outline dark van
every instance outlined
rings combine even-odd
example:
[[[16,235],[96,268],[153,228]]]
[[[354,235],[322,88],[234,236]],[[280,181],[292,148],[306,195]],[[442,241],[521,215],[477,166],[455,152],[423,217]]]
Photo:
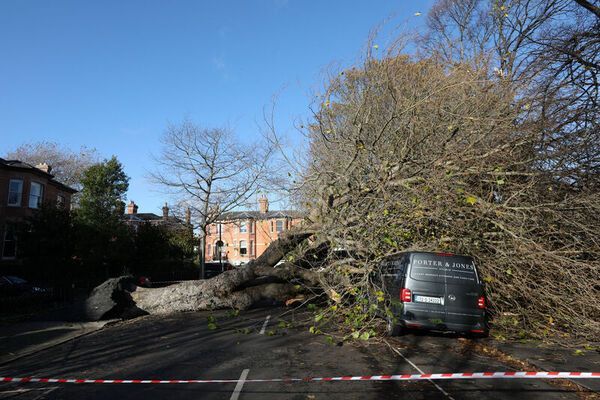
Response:
[[[422,329],[465,333],[471,336],[488,336],[486,301],[484,288],[472,257],[447,253],[417,252],[405,252],[390,257],[381,264],[379,280],[385,294],[389,296],[391,315],[387,316],[389,335],[398,335],[407,329]]]

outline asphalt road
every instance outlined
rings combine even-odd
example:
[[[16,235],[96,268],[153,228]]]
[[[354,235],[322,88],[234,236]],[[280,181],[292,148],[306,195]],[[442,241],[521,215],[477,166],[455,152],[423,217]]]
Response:
[[[63,344],[0,366],[0,376],[20,376],[110,379],[242,379],[323,376],[360,375],[379,375],[408,373],[503,371],[511,369],[496,360],[476,353],[466,342],[450,337],[411,335],[389,341],[395,352],[386,345],[337,345],[327,343],[322,336],[310,334],[305,328],[281,327],[281,321],[293,324],[299,317],[282,308],[260,308],[234,316],[224,311],[216,312],[187,313],[168,317],[149,316],[115,325]],[[0,383],[0,399],[27,400],[54,399],[103,399],[110,398],[143,400],[154,399],[443,399],[578,399],[576,394],[544,381],[524,380],[470,380],[466,381],[420,382],[344,382],[248,383],[173,385],[28,384]]]

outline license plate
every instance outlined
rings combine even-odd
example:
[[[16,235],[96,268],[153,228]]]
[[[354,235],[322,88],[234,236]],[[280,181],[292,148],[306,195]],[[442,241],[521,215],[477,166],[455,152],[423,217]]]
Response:
[[[427,303],[436,304],[442,304],[442,299],[439,297],[435,297],[425,296],[415,295],[415,302]]]

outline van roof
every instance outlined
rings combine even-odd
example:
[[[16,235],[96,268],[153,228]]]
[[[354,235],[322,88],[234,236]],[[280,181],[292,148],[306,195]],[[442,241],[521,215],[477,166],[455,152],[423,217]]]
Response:
[[[430,254],[440,256],[458,257],[473,258],[472,256],[461,254],[450,253],[446,252],[425,251],[421,251],[415,250],[417,251],[405,251],[393,254],[384,258],[389,259],[395,259],[407,254]]]

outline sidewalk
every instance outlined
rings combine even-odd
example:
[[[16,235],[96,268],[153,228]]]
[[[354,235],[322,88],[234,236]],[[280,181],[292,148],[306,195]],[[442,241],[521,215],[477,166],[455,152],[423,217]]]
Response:
[[[101,329],[109,323],[114,322],[114,320],[90,322],[39,321],[31,321],[0,324],[0,364],[5,364],[27,355],[32,354],[41,350],[61,344],[78,337]]]
[[[488,344],[496,348],[502,352],[516,359],[527,362],[544,371],[587,372],[600,372],[600,343],[593,344],[587,348],[583,346],[570,348],[565,347],[534,342],[527,342],[523,343],[515,342],[509,342],[489,341]],[[583,380],[577,380],[578,384],[596,392],[600,392],[600,380],[596,379]]]

